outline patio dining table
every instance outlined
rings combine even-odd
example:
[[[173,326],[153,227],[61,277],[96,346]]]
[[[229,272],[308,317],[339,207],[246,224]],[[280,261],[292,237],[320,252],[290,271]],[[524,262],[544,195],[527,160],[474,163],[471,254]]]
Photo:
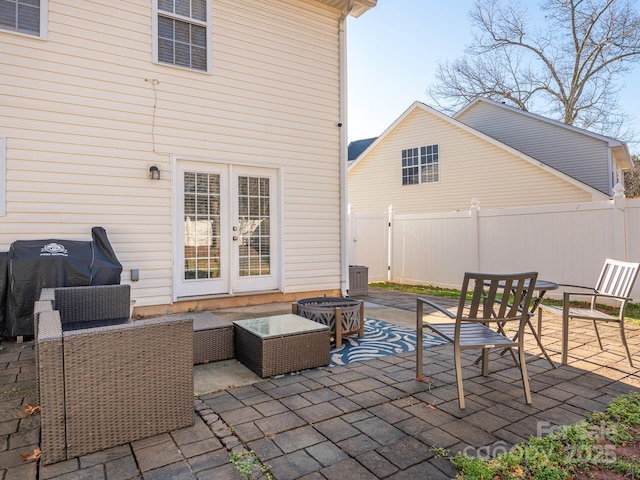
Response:
[[[551,281],[538,279],[533,288],[536,293],[530,306],[527,323],[542,353],[553,368],[557,368],[557,367],[550,357],[541,341],[542,327],[541,317],[538,318],[537,329],[534,325],[531,320],[538,309],[547,291],[559,289],[559,285],[556,283]],[[502,355],[507,351],[503,350]],[[502,328],[499,325],[499,330]]]

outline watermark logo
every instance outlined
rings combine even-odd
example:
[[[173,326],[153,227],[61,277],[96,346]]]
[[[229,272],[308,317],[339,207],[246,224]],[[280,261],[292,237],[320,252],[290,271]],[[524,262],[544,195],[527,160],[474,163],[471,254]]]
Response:
[[[565,463],[582,464],[606,464],[616,461],[615,445],[611,442],[617,433],[615,427],[606,424],[596,425],[591,425],[585,428],[574,428],[558,426],[544,421],[537,421],[537,438],[541,439],[550,435],[561,444]],[[467,446],[461,452],[467,456],[487,461],[507,454],[515,457],[522,462],[539,462],[545,459],[549,460],[558,456],[558,452],[551,443],[530,441],[528,445],[518,445],[512,446],[504,441],[499,441],[490,445],[478,448]]]
[[[68,256],[68,250],[62,245],[58,243],[53,242],[48,244],[41,248],[40,252],[40,256]]]
[[[470,457],[478,458],[485,461],[490,460],[504,454],[511,453],[516,449],[518,449],[518,446],[512,447],[511,448],[507,442],[501,440],[490,445],[478,448],[473,447],[469,445],[463,449],[462,453]]]

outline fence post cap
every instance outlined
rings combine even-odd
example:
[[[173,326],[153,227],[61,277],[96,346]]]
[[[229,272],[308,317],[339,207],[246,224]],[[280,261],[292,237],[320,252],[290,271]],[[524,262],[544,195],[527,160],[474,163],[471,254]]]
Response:
[[[621,183],[616,183],[616,184],[613,188],[614,194],[614,198],[624,198],[625,196],[624,192],[624,188]]]

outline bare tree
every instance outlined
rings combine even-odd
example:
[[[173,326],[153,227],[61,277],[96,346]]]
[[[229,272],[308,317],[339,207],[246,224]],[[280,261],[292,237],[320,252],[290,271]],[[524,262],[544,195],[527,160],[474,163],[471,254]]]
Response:
[[[638,155],[633,155],[632,159],[634,164],[633,168],[629,170],[624,172],[625,193],[626,197],[631,198],[640,197],[640,160]]]
[[[618,97],[621,80],[640,59],[640,17],[633,0],[545,0],[540,5],[540,19],[534,23],[524,5],[507,0],[476,0],[470,15],[475,41],[467,48],[464,56],[451,62],[440,62],[436,74],[436,83],[428,89],[428,94],[439,108],[451,112],[479,96],[509,103],[522,109],[546,115],[568,124],[615,136],[625,136],[631,132],[621,131],[626,115],[619,105]]]

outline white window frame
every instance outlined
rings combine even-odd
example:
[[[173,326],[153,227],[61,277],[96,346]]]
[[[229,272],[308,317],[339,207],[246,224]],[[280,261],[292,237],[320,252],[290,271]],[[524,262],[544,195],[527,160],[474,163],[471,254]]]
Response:
[[[48,34],[48,0],[39,0],[40,18],[39,31],[38,35],[31,34],[12,29],[5,28],[0,25],[0,32],[6,32],[22,36],[44,40],[47,40]]]
[[[0,216],[6,216],[6,186],[7,182],[6,177],[6,138],[0,137]]]
[[[440,151],[439,144],[432,144],[428,145],[423,145],[419,147],[413,147],[401,150],[401,178],[402,186],[425,184],[439,183],[440,179]],[[417,182],[405,183],[405,178],[410,178],[405,172],[410,169],[414,169],[417,168]],[[429,174],[426,169],[430,165],[435,165],[437,171],[435,180],[428,180]],[[405,165],[405,161],[409,156],[417,162],[409,165]],[[428,157],[434,155],[437,157],[435,161],[430,162],[426,161]],[[432,153],[427,153],[428,147],[431,147]],[[412,151],[416,150],[417,154]],[[436,149],[436,153],[432,150]],[[411,178],[414,176],[412,173]]]
[[[158,9],[158,0],[153,0],[153,17],[152,21],[153,43],[153,63],[160,65],[182,69],[195,72],[211,74],[212,70],[212,27],[211,0],[206,0],[206,23],[192,18],[171,13]],[[191,24],[196,24],[205,27],[206,31],[206,69],[200,69],[188,67],[171,63],[163,62],[159,60],[159,50],[158,45],[159,41],[158,20],[160,15]]]

